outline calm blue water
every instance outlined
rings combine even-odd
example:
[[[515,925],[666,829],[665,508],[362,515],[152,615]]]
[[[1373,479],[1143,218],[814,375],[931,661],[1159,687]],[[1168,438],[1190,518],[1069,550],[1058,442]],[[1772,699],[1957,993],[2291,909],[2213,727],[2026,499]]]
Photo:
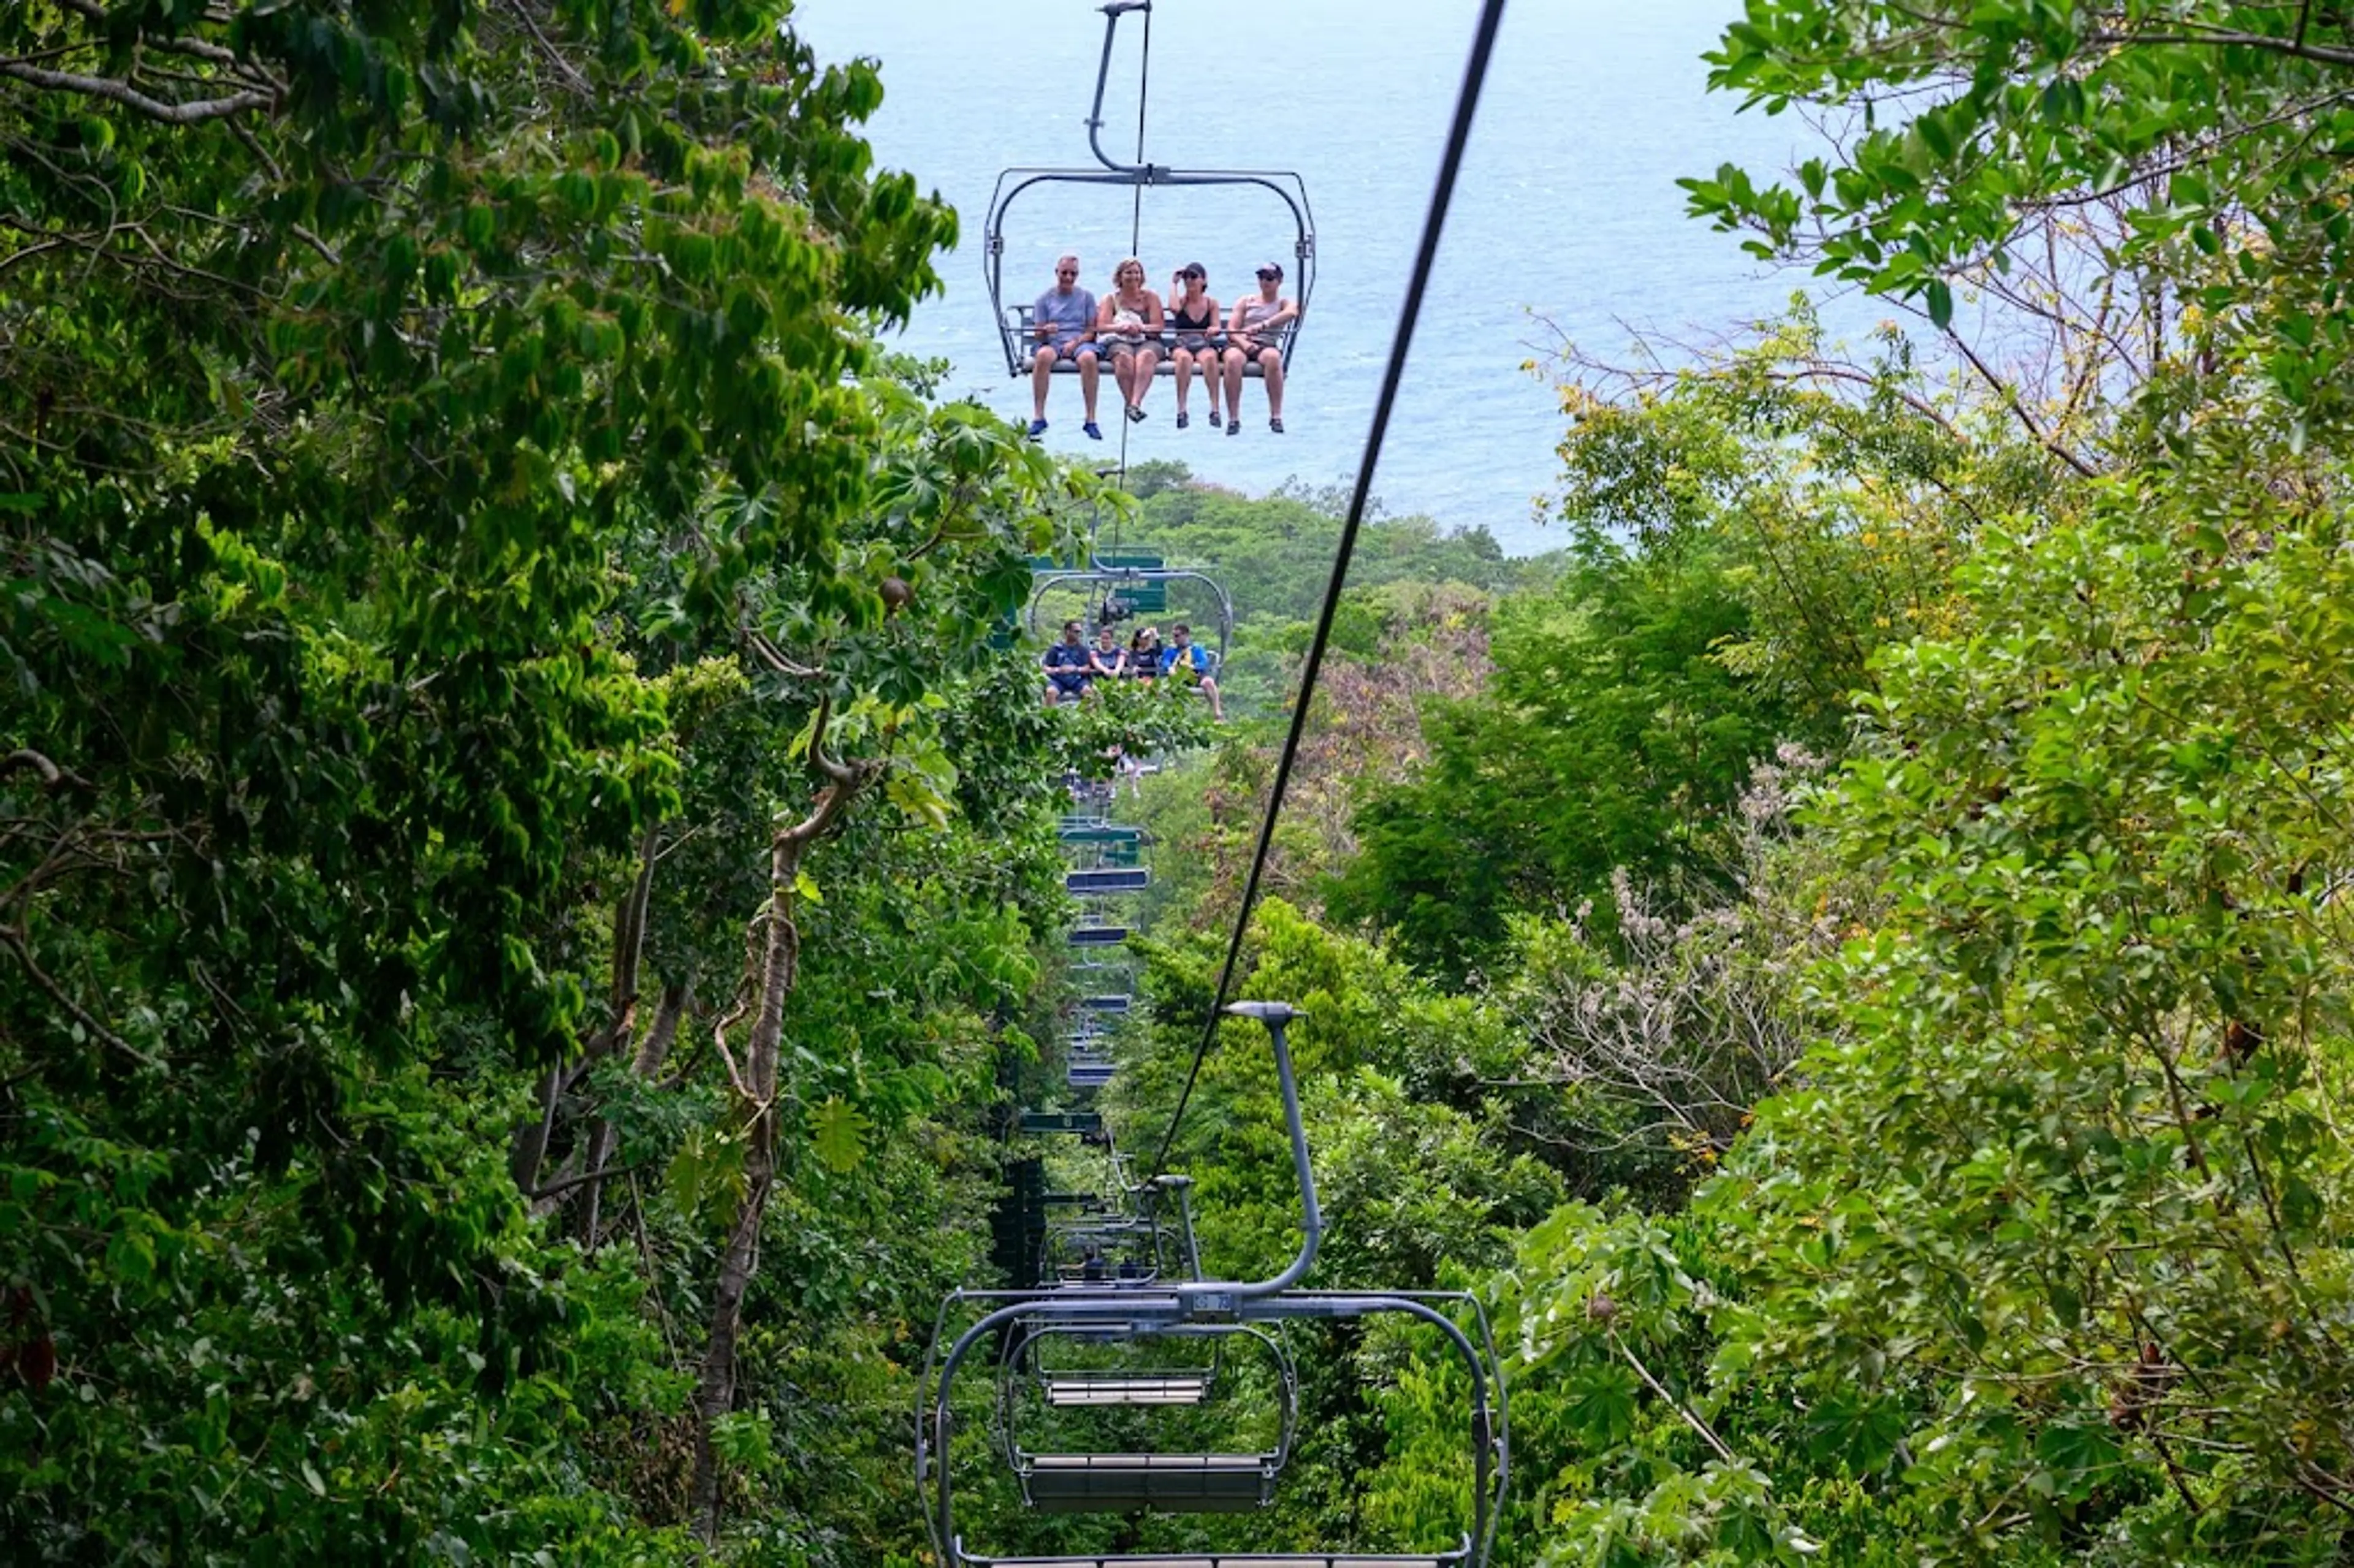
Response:
[[[1557,544],[1532,504],[1553,482],[1560,418],[1547,385],[1519,368],[1564,331],[1584,348],[1616,355],[1638,327],[1695,342],[1778,309],[1805,277],[1762,269],[1728,237],[1687,218],[1676,180],[1734,160],[1764,174],[1795,163],[1808,134],[1794,119],[1735,113],[1734,100],[1706,93],[1701,54],[1738,10],[1737,0],[1514,0],[1508,13],[1374,491],[1393,514],[1426,513],[1450,525],[1485,524],[1518,553]],[[1157,0],[1146,144],[1150,160],[1180,167],[1287,168],[1303,175],[1316,217],[1320,271],[1287,397],[1285,437],[1267,433],[1261,388],[1246,385],[1246,433],[1231,440],[1208,428],[1197,387],[1191,430],[1174,430],[1171,383],[1156,387],[1150,422],[1131,428],[1129,459],[1180,458],[1202,477],[1257,493],[1292,478],[1322,485],[1355,472],[1477,14],[1469,0]],[[1087,0],[801,0],[796,23],[824,58],[878,57],[888,96],[870,132],[883,163],[908,170],[959,207],[965,245],[941,267],[949,289],[917,313],[905,346],[955,362],[948,391],[978,394],[1008,417],[1028,418],[1029,386],[1007,379],[980,266],[983,217],[1002,167],[1088,164],[1085,127],[1104,23]],[[1212,294],[1229,305],[1262,260],[1279,260],[1296,282],[1289,215],[1269,196],[1147,191],[1140,251],[1156,290],[1186,260],[1206,264]],[[1050,187],[1023,198],[1008,228],[1008,297],[1027,300],[1050,284],[1055,256],[1076,249],[1088,287],[1106,293],[1112,264],[1129,252],[1130,193]],[[1141,17],[1124,20],[1106,110],[1106,148],[1119,157],[1135,150]],[[1105,375],[1106,444],[1082,439],[1076,384],[1058,377],[1050,401],[1051,443],[1076,455],[1117,457],[1118,396]],[[1826,315],[1852,333],[1878,312],[1844,301]]]

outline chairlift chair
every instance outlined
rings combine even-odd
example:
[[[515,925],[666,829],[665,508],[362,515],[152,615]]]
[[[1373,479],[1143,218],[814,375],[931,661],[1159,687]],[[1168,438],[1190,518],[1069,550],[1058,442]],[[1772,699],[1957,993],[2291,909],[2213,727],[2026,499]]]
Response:
[[[1290,1264],[1271,1278],[1244,1283],[1192,1278],[1135,1290],[1087,1287],[1044,1291],[958,1291],[943,1301],[925,1371],[916,1435],[917,1479],[931,1497],[928,1520],[942,1568],[1483,1568],[1490,1559],[1509,1470],[1509,1421],[1501,1368],[1484,1308],[1475,1297],[1458,1292],[1318,1290],[1300,1287],[1320,1244],[1322,1223],[1285,1027],[1293,1012],[1283,1004],[1246,1002],[1227,1011],[1265,1022],[1269,1033],[1300,1200],[1301,1245]],[[980,1343],[1011,1326],[1110,1342],[1231,1324],[1267,1327],[1292,1321],[1363,1319],[1384,1315],[1410,1318],[1436,1330],[1467,1371],[1470,1514],[1454,1546],[1387,1553],[1339,1549],[1002,1556],[968,1547],[957,1521],[953,1481],[951,1393],[958,1372]],[[1023,1482],[1025,1502],[1041,1511],[1248,1511],[1267,1500],[1282,1467],[1266,1467],[1264,1455],[1225,1453],[1034,1455]]]
[[[1232,169],[1180,170],[1170,165],[1115,161],[1103,148],[1104,102],[1119,23],[1125,15],[1151,10],[1151,0],[1115,0],[1100,7],[1108,20],[1091,111],[1087,122],[1095,167],[1011,167],[999,175],[985,218],[982,253],[985,281],[1011,377],[1029,376],[1036,346],[1030,302],[1009,297],[1004,265],[1008,217],[1015,203],[1026,194],[1051,185],[1094,187],[1108,191],[1221,187],[1262,190],[1277,198],[1289,216],[1297,277],[1290,281],[1304,322],[1315,281],[1316,247],[1312,215],[1304,184],[1297,172]],[[1299,323],[1281,333],[1282,363],[1288,372],[1299,336]],[[1053,367],[1056,374],[1075,373],[1076,363],[1063,359]],[[1156,374],[1173,375],[1174,366],[1165,355]],[[1262,369],[1256,361],[1246,366],[1246,376],[1261,376]]]

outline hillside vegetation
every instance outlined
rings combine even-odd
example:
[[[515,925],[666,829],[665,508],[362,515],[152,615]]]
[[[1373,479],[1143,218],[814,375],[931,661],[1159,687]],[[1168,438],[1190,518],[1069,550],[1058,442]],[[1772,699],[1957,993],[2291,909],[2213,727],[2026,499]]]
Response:
[[[1212,1271],[1269,1274],[1296,1245],[1297,1200],[1265,1033],[1230,1022],[1193,1070],[1341,520],[1337,493],[1244,497],[1159,464],[1114,494],[879,345],[926,294],[958,218],[862,141],[889,62],[821,63],[771,1],[175,5],[32,0],[0,17],[0,1555],[30,1563],[931,1563],[908,1420],[939,1298],[996,1278],[989,1220],[1011,1160],[1045,1152],[1060,1181],[1108,1180],[1100,1153],[1012,1136],[1015,1108],[1060,1105],[1074,992],[1056,827],[1069,779],[1155,758],[1119,809],[1148,830],[1154,878],[1132,947],[1147,998],[1102,1103],[1121,1147],[1186,1172]],[[1521,560],[1446,519],[1376,518],[1355,558],[1235,993],[1288,1000],[1328,1228],[1319,1282],[1476,1292],[1506,1353],[1515,1471],[1497,1568],[1962,1563],[2073,1568],[2339,1563],[2354,1523],[2354,479],[2349,326],[2354,17],[2327,4],[1746,0],[1708,60],[1717,89],[1839,132],[1805,169],[1694,172],[1694,215],[1889,302],[1871,340],[1830,342],[1802,302],[1707,356],[1586,344],[1562,356],[1557,550]],[[1299,1450],[1270,1510],[1238,1517],[1033,1515],[999,1466],[959,1499],[1002,1552],[1430,1549],[1463,1528],[1462,1380],[1423,1334],[1342,1321],[1298,1335]],[[1044,708],[1032,646],[1002,647],[1039,555],[1067,555],[1088,532],[1212,571],[1236,598],[1222,727],[1178,685]]]

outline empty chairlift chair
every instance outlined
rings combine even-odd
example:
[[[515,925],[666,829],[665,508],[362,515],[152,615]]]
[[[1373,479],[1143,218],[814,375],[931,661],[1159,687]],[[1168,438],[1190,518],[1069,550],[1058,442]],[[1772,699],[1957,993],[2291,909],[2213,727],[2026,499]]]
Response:
[[[925,1373],[917,1446],[917,1476],[931,1497],[930,1523],[942,1568],[1483,1568],[1489,1557],[1510,1464],[1502,1373],[1482,1308],[1462,1293],[1313,1290],[1299,1287],[1318,1251],[1322,1226],[1285,1028],[1292,1013],[1281,1004],[1241,1003],[1228,1012],[1261,1020],[1268,1029],[1301,1203],[1302,1245],[1290,1265],[1272,1278],[1244,1283],[1187,1278],[1127,1289],[1092,1286],[1045,1291],[960,1291],[944,1301]],[[1115,1345],[1244,1327],[1265,1331],[1291,1321],[1401,1316],[1426,1326],[1466,1369],[1469,1512],[1458,1540],[1443,1548],[1385,1552],[1349,1549],[1068,1553],[1046,1556],[1004,1556],[969,1547],[959,1526],[950,1459],[955,1431],[949,1391],[975,1348],[1015,1326],[1025,1339],[1063,1334],[1078,1342]],[[1271,1500],[1288,1457],[1288,1426],[1277,1448],[1262,1452],[1026,1453],[1009,1428],[997,1446],[1015,1470],[1029,1507],[1050,1512],[1249,1512]]]

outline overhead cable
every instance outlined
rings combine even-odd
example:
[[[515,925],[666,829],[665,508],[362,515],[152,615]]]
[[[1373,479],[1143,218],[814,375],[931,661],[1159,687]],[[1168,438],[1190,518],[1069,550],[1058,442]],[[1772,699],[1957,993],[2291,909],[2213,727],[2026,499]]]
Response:
[[[1291,773],[1299,755],[1316,686],[1369,499],[1374,474],[1408,356],[1504,7],[1504,0],[1484,0],[1402,310],[1326,590],[1303,667],[1300,687],[1211,1005],[1182,1088],[1153,1161],[1150,1179],[1162,1173],[1209,1050],[1214,1045],[1267,863]]]

